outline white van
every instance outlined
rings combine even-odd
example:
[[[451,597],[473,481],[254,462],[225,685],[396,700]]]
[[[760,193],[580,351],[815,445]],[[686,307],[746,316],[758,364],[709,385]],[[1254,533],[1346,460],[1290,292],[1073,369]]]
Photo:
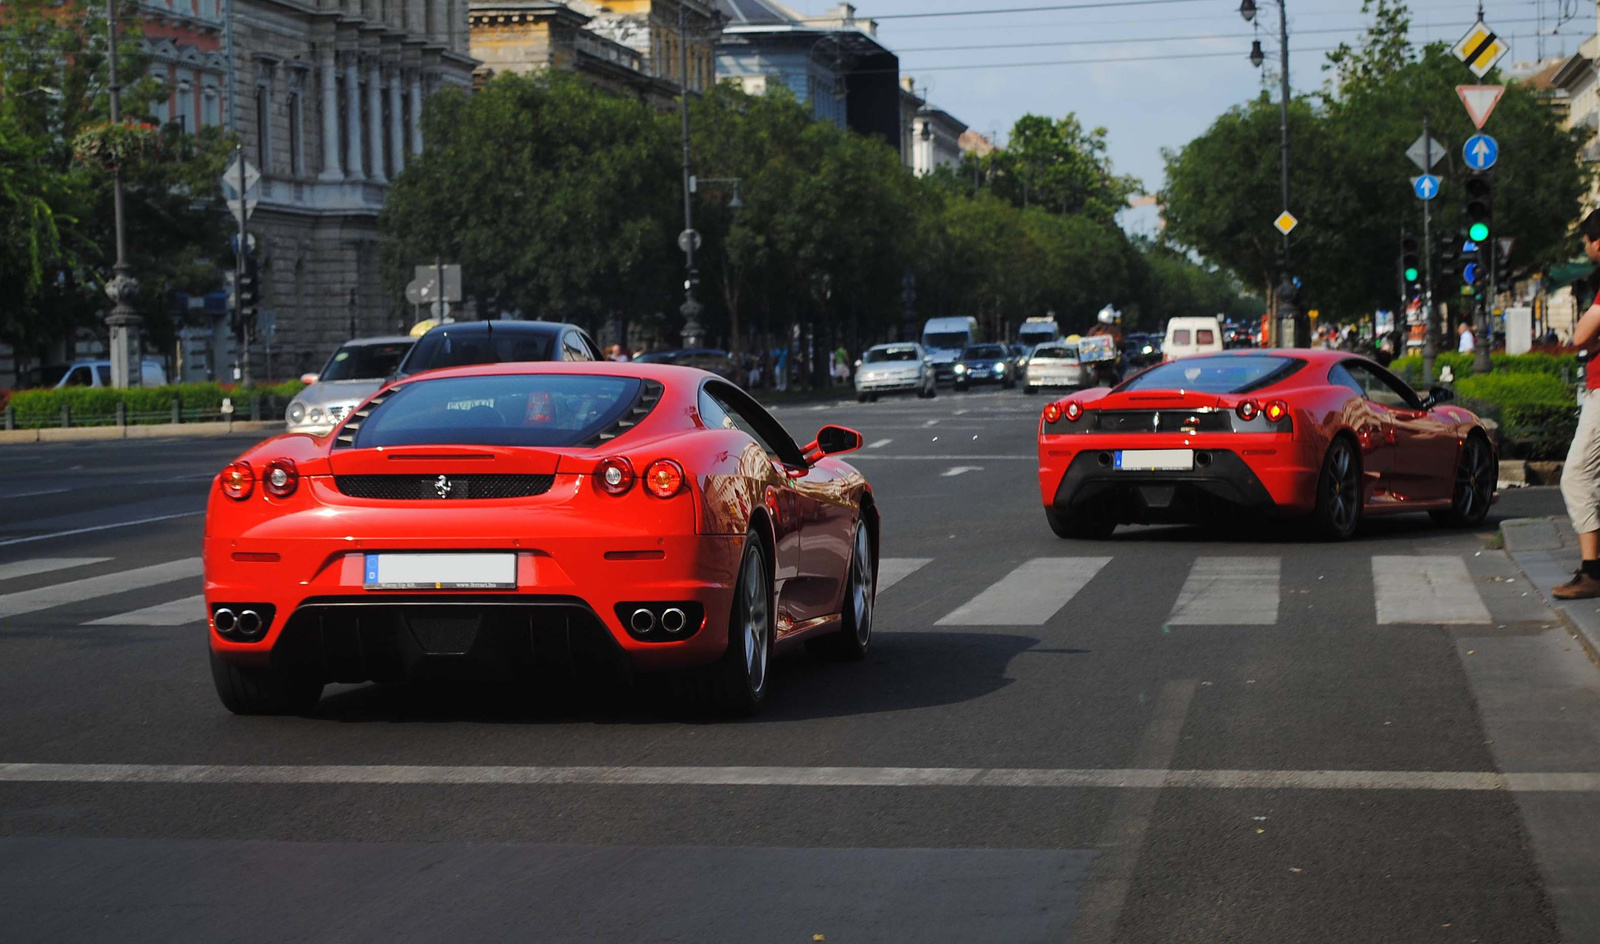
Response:
[[[1213,316],[1201,317],[1176,317],[1169,320],[1163,346],[1163,359],[1169,361],[1192,355],[1223,351],[1223,333],[1219,319]]]

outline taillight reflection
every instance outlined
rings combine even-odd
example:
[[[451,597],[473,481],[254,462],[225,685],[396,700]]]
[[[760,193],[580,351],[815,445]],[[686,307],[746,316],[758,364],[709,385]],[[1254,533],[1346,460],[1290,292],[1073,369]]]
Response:
[[[252,494],[255,483],[254,471],[248,462],[237,461],[224,468],[220,478],[220,486],[226,496],[232,499],[241,501],[246,499]]]

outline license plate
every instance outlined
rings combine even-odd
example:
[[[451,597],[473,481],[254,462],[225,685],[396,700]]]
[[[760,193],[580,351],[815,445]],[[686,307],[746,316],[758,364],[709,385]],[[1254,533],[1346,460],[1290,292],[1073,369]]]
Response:
[[[1194,466],[1194,451],[1186,449],[1173,449],[1169,450],[1117,450],[1114,455],[1115,469],[1127,471],[1149,471],[1192,470]]]
[[[365,555],[363,587],[370,590],[458,589],[517,589],[517,559],[515,553],[370,553]]]

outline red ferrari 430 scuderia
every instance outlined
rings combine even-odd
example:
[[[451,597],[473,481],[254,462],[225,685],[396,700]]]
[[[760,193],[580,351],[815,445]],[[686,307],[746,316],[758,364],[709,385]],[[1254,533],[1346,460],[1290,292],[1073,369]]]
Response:
[[[1439,387],[1422,396],[1374,361],[1344,352],[1287,349],[1233,351],[1181,359],[1156,366],[1113,388],[1089,390],[1046,405],[1039,425],[1038,448],[1041,495],[1050,527],[1061,537],[1105,538],[1121,523],[1188,522],[1250,510],[1307,518],[1321,535],[1339,540],[1353,535],[1363,516],[1426,511],[1442,523],[1466,527],[1482,523],[1496,494],[1497,462],[1493,443],[1477,415],[1448,403],[1450,392]]]
[[[648,364],[542,363],[485,365],[426,372],[387,385],[324,438],[290,433],[256,445],[218,475],[208,506],[203,557],[213,676],[223,704],[237,713],[308,711],[327,683],[426,677],[484,679],[599,669],[678,671],[692,691],[731,713],[754,711],[766,695],[772,646],[789,638],[846,658],[863,656],[870,641],[877,572],[878,519],[869,485],[855,468],[830,456],[860,447],[859,433],[825,426],[811,445],[799,447],[776,420],[739,388],[701,370]]]

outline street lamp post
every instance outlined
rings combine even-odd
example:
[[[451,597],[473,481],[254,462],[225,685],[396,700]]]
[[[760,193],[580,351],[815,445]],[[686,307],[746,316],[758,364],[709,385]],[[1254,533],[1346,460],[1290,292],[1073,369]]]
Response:
[[[686,257],[685,300],[679,309],[685,319],[681,335],[684,348],[700,347],[704,332],[697,318],[703,309],[695,294],[698,281],[695,253],[698,236],[693,227],[692,202],[692,163],[689,106],[687,3],[683,0],[678,1],[678,22],[680,46],[680,110],[682,133],[682,184],[684,219],[684,230],[679,239],[679,244]]]
[[[139,330],[143,321],[132,305],[139,291],[138,282],[131,276],[126,254],[122,169],[120,163],[112,167],[115,246],[113,277],[104,288],[114,307],[105,320],[110,332],[111,379],[113,387],[121,389],[142,385],[142,362]],[[117,0],[107,0],[108,28],[108,81],[110,121],[114,125],[121,124],[120,87],[117,68]]]
[[[1280,96],[1280,170],[1281,204],[1284,212],[1289,212],[1289,102],[1290,96],[1288,39],[1286,13],[1286,0],[1271,0],[1279,8]],[[1290,242],[1288,232],[1282,234],[1282,251],[1283,275],[1287,281],[1290,267]],[[1238,12],[1247,23],[1254,20],[1257,10],[1256,0],[1242,0]],[[1253,65],[1260,67],[1264,60],[1259,41],[1253,41],[1250,58]]]

